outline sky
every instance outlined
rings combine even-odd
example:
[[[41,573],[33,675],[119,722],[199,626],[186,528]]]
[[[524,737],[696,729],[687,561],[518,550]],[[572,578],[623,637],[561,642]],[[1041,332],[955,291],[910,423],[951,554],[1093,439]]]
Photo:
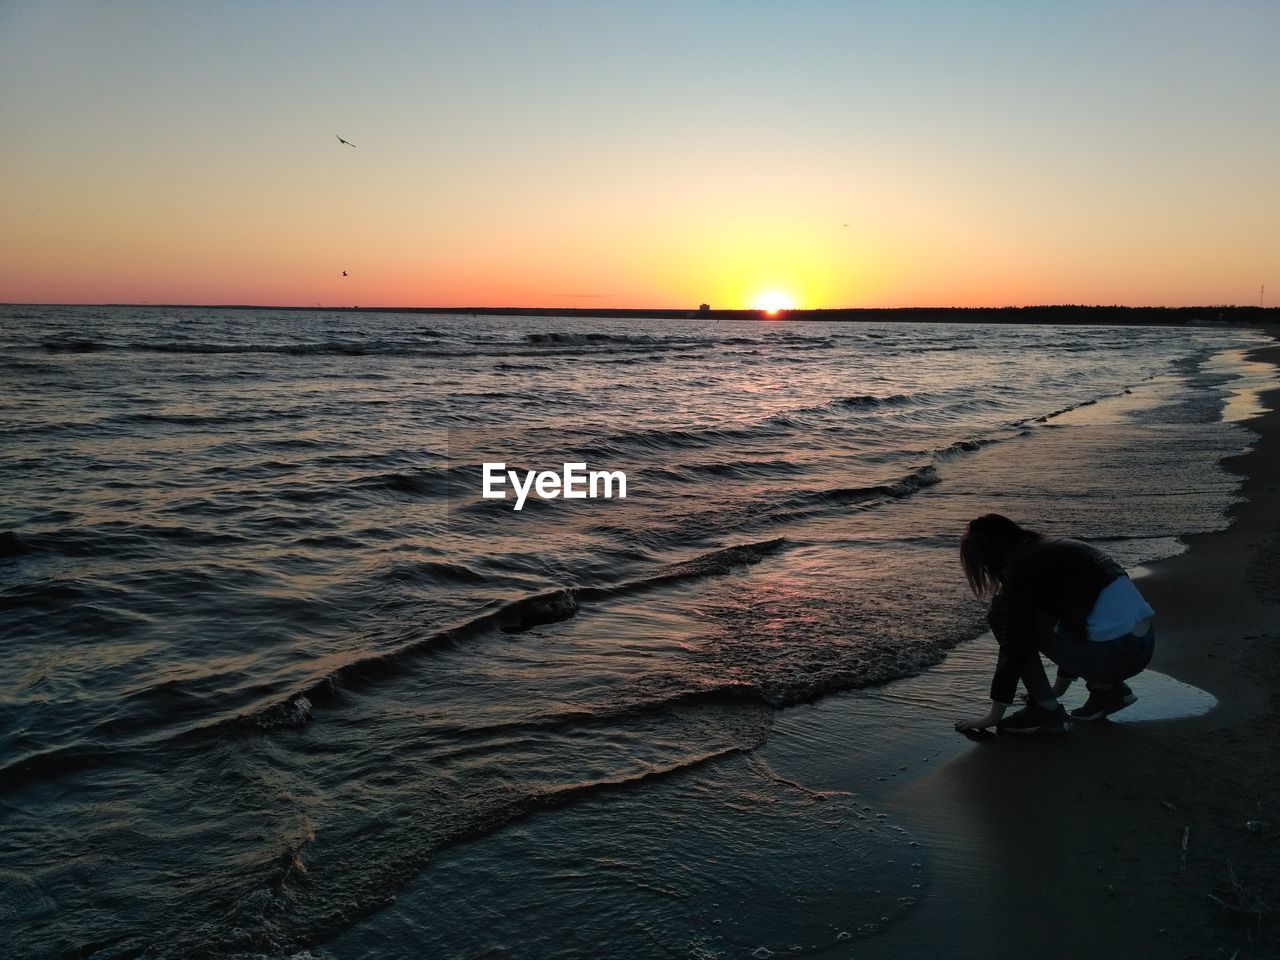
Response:
[[[1259,2],[855,2],[851,0],[538,0],[434,2],[0,0],[0,302],[621,307],[851,307],[1048,304],[1225,304],[1280,301],[1280,3]]]

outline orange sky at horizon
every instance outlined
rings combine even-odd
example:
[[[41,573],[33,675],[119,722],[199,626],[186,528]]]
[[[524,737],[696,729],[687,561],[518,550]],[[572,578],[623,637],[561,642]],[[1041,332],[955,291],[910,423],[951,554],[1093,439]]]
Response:
[[[7,128],[0,216],[0,302],[251,304],[345,306],[750,308],[772,290],[803,308],[931,306],[1255,304],[1280,259],[1279,133],[1258,118],[1274,114],[1280,71],[1269,52],[1280,35],[1280,13],[1244,1],[1210,12],[1191,5],[1106,7],[1106,22],[1044,4],[982,25],[942,4],[922,4],[927,13],[858,12],[818,1],[807,18],[713,2],[695,15],[570,3],[545,13],[485,1],[473,9],[393,3],[369,23],[333,3],[242,15],[140,2],[120,13],[77,2],[18,3],[0,15],[0,97]],[[588,40],[620,37],[646,59],[634,62]],[[774,58],[753,66],[736,55],[768,41]]]

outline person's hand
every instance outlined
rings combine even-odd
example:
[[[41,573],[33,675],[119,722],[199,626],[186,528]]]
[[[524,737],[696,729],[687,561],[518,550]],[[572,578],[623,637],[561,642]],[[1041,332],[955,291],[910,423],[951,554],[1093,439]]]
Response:
[[[991,717],[989,713],[980,717],[964,720],[959,720],[955,721],[955,729],[960,732],[978,730],[992,725],[996,722],[996,718]]]
[[[1005,705],[992,702],[990,709],[985,715],[976,718],[957,720],[955,724],[955,729],[961,732],[977,730],[992,726],[1002,718],[1006,709]]]

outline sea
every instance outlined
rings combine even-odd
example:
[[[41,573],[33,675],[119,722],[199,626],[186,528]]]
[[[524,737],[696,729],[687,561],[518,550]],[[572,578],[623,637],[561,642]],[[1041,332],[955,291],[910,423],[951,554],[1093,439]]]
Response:
[[[826,956],[907,917],[928,891],[928,856],[894,815],[855,793],[816,789],[772,767],[764,750],[779,719],[820,701],[865,697],[904,678],[945,687],[944,662],[984,633],[984,606],[965,591],[956,548],[967,519],[996,511],[1043,532],[1091,540],[1130,568],[1180,552],[1184,535],[1223,528],[1240,481],[1221,461],[1248,448],[1255,392],[1271,370],[1246,358],[1263,334],[1229,326],[1155,327],[470,316],[361,311],[0,305],[0,954],[26,958],[590,958]],[[522,474],[575,464],[626,474],[626,497],[500,499],[483,496],[483,464],[500,462]],[[920,725],[950,724],[926,694],[915,707]],[[866,731],[822,745],[832,756],[863,748]]]

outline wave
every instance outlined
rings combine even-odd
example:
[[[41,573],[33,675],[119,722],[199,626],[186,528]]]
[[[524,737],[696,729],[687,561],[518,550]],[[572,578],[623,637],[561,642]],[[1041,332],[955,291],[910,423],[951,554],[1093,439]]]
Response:
[[[16,533],[12,531],[0,531],[0,558],[14,558],[26,555],[32,552],[34,548],[26,541]]]
[[[134,341],[113,344],[80,338],[65,337],[42,341],[40,345],[45,351],[53,353],[88,353],[109,350],[131,351],[147,353],[213,355],[258,354],[310,356],[336,355],[341,356],[390,355],[403,354],[448,355],[450,351],[430,348],[433,344],[419,340],[339,340],[307,341],[292,343],[242,343],[186,341]]]
[[[575,356],[598,357],[640,351],[651,353],[656,349],[675,351],[693,350],[708,345],[703,343],[582,343],[554,342],[535,344],[449,347],[437,341],[410,340],[318,341],[291,343],[163,342],[147,341],[116,344],[80,339],[46,340],[40,344],[49,353],[91,353],[101,351],[115,351],[183,355],[268,355],[305,357],[350,356],[430,358],[532,358]],[[509,369],[539,369],[536,364],[518,364]]]
[[[59,369],[57,364],[47,359],[34,359],[29,355],[25,357],[14,355],[0,355],[0,368],[12,374],[16,374],[56,376]],[[45,381],[39,386],[47,386],[51,381]]]
[[[62,579],[44,581],[37,583],[23,583],[0,592],[0,611],[17,610],[32,606],[87,607],[107,593],[106,587],[96,586],[81,580]]]
[[[354,487],[376,489],[422,496],[447,496],[450,489],[450,475],[453,471],[448,468],[430,468],[419,472],[391,472],[361,477],[354,481]]]
[[[916,396],[905,394],[894,394],[887,396],[861,395],[841,398],[832,401],[827,405],[834,408],[853,409],[873,409],[882,407],[905,406],[918,400]]]
[[[80,558],[106,557],[115,558],[142,556],[168,546],[219,548],[249,543],[244,535],[232,532],[202,529],[181,524],[152,524],[109,521],[91,526],[81,522],[57,529],[21,534],[11,531],[0,533],[0,557],[18,557],[35,554]],[[65,601],[64,589],[89,589],[80,581],[49,580],[28,589],[22,596],[22,603],[49,603]],[[17,593],[0,590],[0,607]]]
[[[239,887],[214,908],[216,920],[209,922],[209,904],[202,904],[195,917],[166,918],[169,929],[133,932],[111,943],[111,957],[154,957],[158,960],[199,956],[268,956],[312,957],[310,949],[348,929],[360,919],[383,908],[395,899],[395,891],[445,850],[478,839],[537,814],[615,791],[636,789],[654,781],[696,769],[751,748],[751,744],[727,744],[656,763],[640,763],[588,779],[493,793],[480,797],[452,818],[443,832],[418,827],[392,832],[387,838],[370,837],[340,878],[322,877],[306,859],[313,835],[309,832],[244,868]]]
[[[818,503],[836,503],[843,504],[886,499],[902,499],[942,481],[936,467],[931,464],[919,468],[907,475],[891,482],[864,486],[807,491],[786,501],[783,505],[787,507],[801,507]]]
[[[321,341],[289,344],[250,344],[175,342],[134,342],[127,345],[137,351],[166,353],[221,354],[255,353],[293,355],[339,355],[362,356],[367,354],[396,352],[398,348],[411,348],[421,346],[418,342],[400,342]]]
[[[783,549],[787,543],[785,536],[772,539],[722,548],[674,565],[652,576],[626,582],[620,585],[578,589],[578,594],[585,599],[601,599],[635,594],[676,581],[728,574],[739,568],[756,564],[766,557]]]
[[[488,581],[485,575],[462,563],[439,561],[395,563],[382,574],[382,578],[389,582],[406,582],[461,583],[482,584]]]
[[[226,721],[219,721],[200,730],[222,729],[229,721],[237,726],[261,730],[304,723],[311,715],[312,708],[332,702],[340,689],[362,686],[397,673],[402,664],[417,657],[485,635],[523,633],[538,626],[567,620],[577,615],[583,603],[640,593],[679,581],[722,575],[753,564],[784,547],[786,538],[774,539],[725,547],[674,565],[652,576],[618,584],[559,588],[495,605],[492,610],[452,627],[388,651],[355,659],[272,704]],[[306,701],[306,709],[300,706],[301,699]]]
[[[658,345],[706,345],[709,341],[703,338],[659,336],[640,334],[621,334],[566,332],[529,333],[525,337],[526,342],[533,345],[558,345],[629,344],[649,346]]]
[[[162,412],[138,412],[117,414],[86,425],[97,429],[121,426],[160,424],[195,427],[207,425],[224,426],[234,424],[241,425],[261,423],[278,424],[284,421],[303,419],[311,414],[307,411],[286,409],[255,412],[249,411],[238,411],[231,413],[194,414]]]
[[[1129,386],[1121,390],[1087,399],[1064,407],[1047,414],[1033,417],[1026,417],[1015,422],[1014,426],[1020,426],[1031,423],[1045,423],[1075,410],[1094,405],[1103,400],[1111,399],[1132,394],[1132,390]],[[1146,380],[1153,379],[1149,376]]]
[[[743,479],[763,477],[778,477],[798,475],[804,473],[805,465],[792,460],[775,458],[764,460],[748,459],[742,460],[698,462],[669,467],[647,467],[643,470],[647,484],[657,480],[670,480],[680,482],[697,482],[708,476],[724,479]]]
[[[960,455],[976,451],[988,445],[999,442],[1005,438],[994,436],[979,438],[967,438],[956,441],[934,452],[934,460],[945,461],[951,460]]]
[[[665,353],[680,353],[720,346],[743,345],[774,347],[788,352],[826,350],[839,345],[835,338],[825,336],[778,335],[757,339],[750,338],[556,331],[528,333],[518,342],[474,336],[457,340],[433,328],[401,332],[408,336],[382,338],[361,336],[360,331],[342,329],[334,332],[350,335],[292,342],[274,342],[222,340],[133,340],[110,341],[77,336],[48,337],[38,344],[49,353],[91,353],[105,350],[168,354],[224,355],[259,354],[294,356],[330,356],[501,357],[585,356],[606,357],[612,354],[643,353],[660,360]],[[505,367],[500,361],[497,369],[538,369],[538,364],[513,364]]]
[[[1060,416],[1078,409],[1096,404],[1098,399],[1089,399],[1060,409],[1048,414],[1026,420],[1020,422],[1028,422],[1045,423]]]
[[[865,510],[906,499],[941,482],[942,478],[935,462],[929,462],[895,478],[857,486],[790,489],[769,495],[756,495],[685,514],[665,524],[652,524],[643,529],[628,529],[603,525],[591,528],[594,534],[624,538],[627,542],[653,550],[662,550],[690,538],[709,539],[752,530],[774,529],[854,507]],[[948,456],[933,455],[930,460],[941,461],[997,440],[983,441],[961,440],[950,446]]]
[[[772,436],[785,431],[809,429],[824,421],[830,421],[833,415],[922,407],[943,399],[940,395],[898,393],[889,395],[857,395],[838,398],[819,404],[782,410],[757,420],[737,423],[690,427],[654,428],[613,434],[584,448],[583,452],[595,455],[613,455],[626,448],[646,450],[675,449],[691,449]],[[984,406],[989,401],[974,401]]]
[[[503,361],[494,364],[494,369],[502,371],[549,371],[555,368],[543,364],[527,363],[512,363]]]
[[[937,470],[933,465],[927,465],[898,481],[883,487],[884,494],[895,499],[905,498],[924,489],[938,484],[941,480]]]
[[[750,439],[754,436],[790,426],[789,422],[775,418],[734,427],[723,426],[679,428],[655,428],[615,434],[578,449],[588,460],[615,456],[628,449],[646,451],[692,449],[712,446],[723,443]]]
[[[96,352],[106,347],[101,342],[80,338],[67,337],[42,341],[41,345],[46,351],[56,353],[62,352],[81,353]]]
[[[818,406],[797,408],[773,414],[762,419],[734,425],[721,425],[698,427],[654,428],[614,434],[578,449],[588,459],[615,456],[628,451],[688,450],[763,438],[813,426],[809,419],[814,415],[828,414],[834,409],[873,409],[879,407],[903,406],[911,402],[910,398],[896,396],[889,398],[847,398]]]
[[[630,699],[598,708],[563,709],[552,713],[478,725],[460,725],[451,728],[437,724],[432,729],[437,736],[472,743],[480,743],[506,734],[539,732],[607,726],[611,727],[624,726],[630,721],[685,709],[715,706],[749,706],[772,708],[787,705],[773,700],[756,684],[744,681],[726,681],[695,689],[672,689],[664,678],[650,678],[648,683],[643,679],[632,685]],[[646,695],[647,687],[658,687],[657,695]],[[468,750],[464,747],[450,755],[455,757]]]
[[[0,767],[0,794],[37,781],[56,778],[82,770],[126,759],[131,749],[122,746],[110,747],[98,741],[88,741],[29,754]]]

